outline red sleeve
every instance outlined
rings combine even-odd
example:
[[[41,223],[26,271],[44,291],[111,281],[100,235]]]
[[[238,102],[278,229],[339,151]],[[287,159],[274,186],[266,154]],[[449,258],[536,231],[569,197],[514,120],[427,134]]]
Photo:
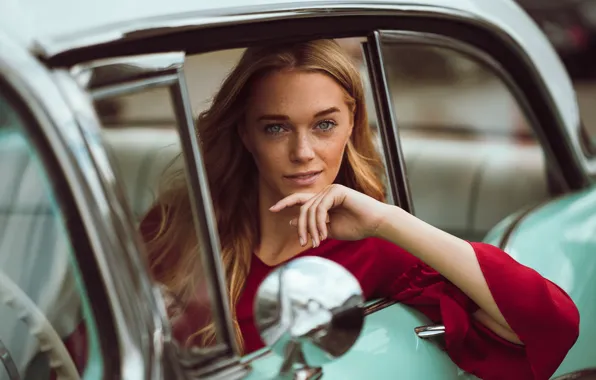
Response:
[[[77,327],[64,341],[65,346],[71,357],[80,375],[83,375],[88,358],[88,344],[86,326],[83,320]],[[50,380],[56,380],[58,377],[56,371],[51,370],[50,375]]]
[[[480,266],[494,299],[507,322],[524,344],[523,346],[514,344],[502,339],[472,317],[478,306],[455,286],[430,267],[422,263],[417,264],[397,279],[390,288],[391,297],[416,308],[436,323],[443,323],[446,329],[445,342],[447,353],[460,368],[482,379],[506,379],[510,380],[547,379],[554,373],[578,338],[579,332],[579,313],[574,303],[564,291],[532,269],[522,265],[496,247],[482,243],[471,243],[476,253]]]

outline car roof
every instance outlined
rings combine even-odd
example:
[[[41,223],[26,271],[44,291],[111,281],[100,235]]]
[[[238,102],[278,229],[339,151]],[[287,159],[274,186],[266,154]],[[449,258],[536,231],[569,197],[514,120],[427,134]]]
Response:
[[[32,48],[38,43],[64,39],[78,34],[100,29],[107,30],[118,25],[128,25],[158,17],[181,16],[192,14],[209,16],[216,12],[223,15],[228,10],[246,7],[263,9],[298,8],[305,6],[351,4],[370,7],[387,5],[443,7],[456,10],[480,14],[496,12],[495,17],[507,18],[507,13],[516,11],[517,4],[512,0],[363,0],[356,1],[326,0],[220,0],[216,1],[194,0],[109,0],[95,1],[73,0],[2,0],[0,4],[0,28],[8,31],[11,37]]]
[[[95,46],[122,38],[127,33],[154,35],[174,29],[202,25],[232,25],[258,16],[262,20],[272,17],[300,17],[311,12],[330,14],[336,10],[355,14],[365,11],[400,11],[414,15],[425,11],[441,17],[454,17],[492,29],[520,51],[534,67],[554,101],[576,152],[581,150],[578,134],[580,122],[579,110],[573,85],[560,59],[546,37],[515,0],[248,0],[104,0],[100,1],[68,0],[1,0],[0,5],[0,32],[8,33],[8,37],[36,55],[48,58],[64,52],[91,45]]]

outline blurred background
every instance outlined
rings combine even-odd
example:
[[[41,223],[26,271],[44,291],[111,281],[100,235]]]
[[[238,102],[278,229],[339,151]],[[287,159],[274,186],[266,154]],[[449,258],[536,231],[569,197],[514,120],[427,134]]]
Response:
[[[577,92],[580,109],[585,125],[590,131],[593,137],[596,121],[595,96],[596,68],[596,0],[518,0],[518,2],[542,29],[558,52],[573,80]]]

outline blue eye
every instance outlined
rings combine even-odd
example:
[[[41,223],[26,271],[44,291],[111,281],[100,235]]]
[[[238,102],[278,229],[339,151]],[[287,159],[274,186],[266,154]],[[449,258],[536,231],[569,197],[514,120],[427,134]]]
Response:
[[[316,127],[322,131],[329,131],[333,129],[336,125],[336,123],[330,120],[326,120],[321,122]]]
[[[282,125],[278,124],[272,124],[265,126],[265,132],[271,134],[276,134],[280,133],[284,131],[284,127]]]

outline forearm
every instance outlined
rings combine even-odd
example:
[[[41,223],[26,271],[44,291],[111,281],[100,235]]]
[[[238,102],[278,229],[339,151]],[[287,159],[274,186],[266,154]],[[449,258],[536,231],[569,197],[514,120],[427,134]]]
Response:
[[[482,272],[473,247],[467,242],[430,225],[394,206],[388,206],[387,213],[377,231],[376,235],[381,238],[392,242],[413,254],[442,275],[473,300],[481,309],[474,317],[501,337],[516,343],[520,343],[497,306]]]

